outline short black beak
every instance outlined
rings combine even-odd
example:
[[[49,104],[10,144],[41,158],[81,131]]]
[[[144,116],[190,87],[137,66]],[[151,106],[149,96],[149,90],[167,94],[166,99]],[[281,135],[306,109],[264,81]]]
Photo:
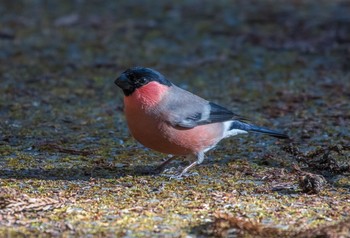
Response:
[[[116,85],[123,89],[126,89],[130,87],[130,85],[128,81],[128,79],[125,74],[121,74],[114,82]]]

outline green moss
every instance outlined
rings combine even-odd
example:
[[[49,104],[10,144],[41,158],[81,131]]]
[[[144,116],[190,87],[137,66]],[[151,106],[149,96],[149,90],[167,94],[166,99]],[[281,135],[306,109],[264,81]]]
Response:
[[[145,3],[141,8],[133,1],[107,1],[82,4],[69,1],[52,2],[42,5],[24,1],[18,4],[3,3],[0,16],[5,28],[14,28],[14,39],[5,39],[1,31],[0,71],[4,72],[0,82],[0,217],[0,236],[38,237],[43,236],[89,236],[172,237],[201,236],[200,226],[207,227],[217,213],[228,213],[236,217],[249,218],[265,226],[280,227],[292,232],[339,222],[347,218],[349,213],[349,185],[348,172],[336,174],[309,168],[281,149],[285,142],[252,134],[221,141],[215,151],[208,152],[205,162],[191,171],[199,174],[172,181],[167,175],[175,174],[178,167],[188,165],[188,161],[177,160],[170,164],[165,175],[156,175],[151,172],[166,156],[143,148],[130,136],[124,118],[122,107],[122,92],[112,83],[118,74],[130,66],[141,65],[155,68],[182,87],[223,105],[248,118],[253,123],[286,131],[303,152],[334,145],[345,145],[349,138],[349,81],[348,64],[343,53],[348,49],[347,5],[339,1],[307,1],[278,3],[274,1],[238,1],[233,5],[224,1],[208,1],[201,3],[185,0],[174,3],[163,2]],[[326,175],[329,183],[318,195],[303,194],[298,186],[298,175],[292,167],[297,163],[303,170]],[[332,152],[329,157],[344,164],[350,152],[345,149],[340,153]],[[19,205],[18,209],[31,208],[20,212],[6,212],[1,204]],[[321,154],[312,159],[319,159],[325,155]],[[334,37],[334,25],[338,34]]]
[[[13,152],[14,154],[15,149],[12,147],[8,145],[0,145],[0,156],[8,156],[12,154]]]

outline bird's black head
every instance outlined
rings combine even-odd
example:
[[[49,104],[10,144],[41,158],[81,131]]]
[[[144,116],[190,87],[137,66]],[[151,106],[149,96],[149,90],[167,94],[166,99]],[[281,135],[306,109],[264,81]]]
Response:
[[[139,67],[132,67],[134,68],[130,68],[125,71],[115,80],[115,84],[121,88],[126,96],[131,95],[136,89],[141,87],[147,84],[152,81],[155,81],[162,84],[167,86],[171,86],[171,82],[166,79],[163,75],[156,71],[149,68]]]

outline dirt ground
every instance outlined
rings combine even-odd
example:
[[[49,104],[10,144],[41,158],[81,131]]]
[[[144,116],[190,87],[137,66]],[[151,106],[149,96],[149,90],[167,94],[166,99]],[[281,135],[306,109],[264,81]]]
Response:
[[[71,237],[210,237],[350,237],[350,1],[263,0],[208,1],[191,0],[171,1],[89,1],[85,0],[67,1],[5,1],[0,4],[0,237],[44,237],[48,236]],[[188,165],[189,161],[180,159],[170,164],[164,174],[157,174],[152,170],[168,156],[145,148],[136,142],[129,134],[123,113],[122,92],[113,82],[122,71],[133,66],[144,66],[154,68],[178,85],[207,99],[231,109],[256,124],[280,130],[288,134],[292,139],[288,141],[255,134],[243,135],[224,140],[213,150],[208,153],[203,164],[191,170],[192,175],[179,180],[168,178]]]

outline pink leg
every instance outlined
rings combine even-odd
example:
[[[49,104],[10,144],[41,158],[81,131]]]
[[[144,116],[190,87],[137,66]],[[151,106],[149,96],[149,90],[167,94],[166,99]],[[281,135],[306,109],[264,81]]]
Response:
[[[204,152],[199,152],[197,155],[197,159],[196,161],[192,163],[183,170],[179,176],[178,174],[178,178],[180,178],[192,168],[197,165],[202,163],[204,159]]]
[[[186,173],[193,167],[197,165],[199,163],[196,161],[192,163],[183,170],[180,175],[177,176],[180,178]]]

